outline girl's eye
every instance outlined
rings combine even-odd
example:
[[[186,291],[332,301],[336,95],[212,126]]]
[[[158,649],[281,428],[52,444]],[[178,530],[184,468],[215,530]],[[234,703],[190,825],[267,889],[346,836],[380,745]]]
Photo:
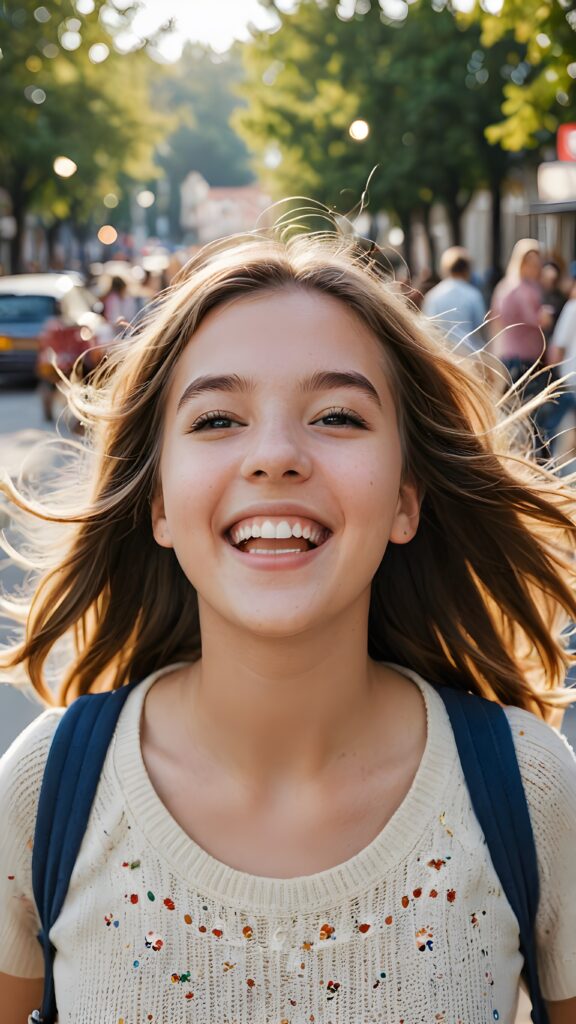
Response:
[[[365,420],[358,414],[344,408],[334,408],[327,411],[318,419],[314,422],[329,426],[352,426],[365,428],[367,425]]]
[[[202,430],[213,430],[228,429],[233,426],[241,426],[242,424],[227,413],[219,410],[216,410],[203,414],[196,419],[191,426],[189,432],[198,432]]]

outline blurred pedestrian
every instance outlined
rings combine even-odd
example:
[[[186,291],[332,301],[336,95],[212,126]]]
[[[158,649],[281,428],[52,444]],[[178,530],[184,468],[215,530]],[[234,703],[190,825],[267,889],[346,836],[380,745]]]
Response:
[[[491,309],[492,351],[505,365],[513,382],[517,381],[533,368],[538,369],[545,357],[545,337],[543,331],[551,326],[552,320],[550,313],[543,308],[543,295],[540,281],[542,266],[539,243],[533,239],[521,239],[515,245],[504,277],[494,290]],[[529,387],[530,393],[543,386],[542,382],[537,386],[534,382]]]
[[[570,294],[559,315],[553,335],[553,343],[561,362],[561,373],[576,372],[576,281],[572,286]]]
[[[576,498],[511,447],[510,423],[499,425],[492,397],[470,371],[357,250],[323,236],[268,237],[218,244],[193,261],[98,389],[81,389],[96,441],[84,490],[79,480],[63,511],[33,496],[0,476],[4,497],[35,530],[47,518],[62,526],[30,601],[4,602],[27,628],[3,653],[0,665],[50,700],[44,671],[70,636],[58,701],[71,709],[50,708],[15,742],[0,766],[0,1006],[10,1005],[11,1023],[25,1019],[52,958],[60,1022],[251,1022],[513,1022],[525,960],[536,997],[538,972],[553,1024],[576,1015],[576,760],[546,720],[575,697],[563,688],[567,660],[564,627],[576,614]],[[57,789],[58,825],[37,799]],[[42,857],[46,838],[64,841],[63,856]],[[38,941],[38,912],[51,911],[44,935],[45,962]]]
[[[126,279],[116,274],[112,279],[109,289],[102,298],[104,315],[117,333],[121,333],[132,320],[137,311],[137,303],[130,291]]]
[[[542,289],[542,301],[545,312],[549,313],[550,321],[543,330],[548,341],[551,337],[561,312],[567,300],[567,297],[561,286],[562,270],[558,263],[552,260],[546,260],[543,264],[540,282]]]
[[[504,386],[514,385],[519,400],[528,401],[539,395],[553,380],[552,371],[546,369],[548,362],[548,349],[546,335],[553,325],[553,313],[544,306],[541,281],[542,265],[540,246],[537,240],[528,238],[518,240],[513,249],[505,276],[495,289],[492,302],[490,326],[492,333],[491,350],[506,368],[508,378]],[[533,415],[536,447],[544,461],[548,461],[552,454],[550,441],[554,433],[557,412],[550,403],[541,403]]]
[[[554,420],[552,429],[557,436],[554,450],[557,457],[563,462],[576,457],[576,282],[558,317],[551,340],[555,360],[559,364],[556,373],[559,378],[568,378],[563,385],[563,391],[556,400],[556,408],[552,413]]]
[[[456,343],[465,342],[470,349],[480,349],[484,343],[483,327],[486,311],[482,295],[478,288],[471,283],[471,259],[467,250],[459,246],[455,246],[446,250],[441,259],[441,273],[443,280],[430,290],[424,297],[422,309],[425,314],[434,319],[436,324],[445,332],[448,338]]]

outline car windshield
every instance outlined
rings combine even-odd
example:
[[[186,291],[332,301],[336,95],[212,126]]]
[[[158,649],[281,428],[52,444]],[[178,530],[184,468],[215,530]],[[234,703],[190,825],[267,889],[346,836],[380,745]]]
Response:
[[[56,308],[56,300],[51,296],[0,294],[0,324],[6,324],[43,323],[46,319],[55,314]]]

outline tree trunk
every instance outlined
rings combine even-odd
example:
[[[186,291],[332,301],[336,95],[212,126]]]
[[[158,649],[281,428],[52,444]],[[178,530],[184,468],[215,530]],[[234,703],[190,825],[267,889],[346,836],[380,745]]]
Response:
[[[24,272],[24,242],[25,224],[26,206],[24,197],[22,193],[15,189],[11,195],[12,215],[15,221],[16,227],[14,236],[10,241],[10,273],[15,274]]]
[[[461,229],[461,215],[463,211],[460,207],[455,198],[445,203],[452,234],[452,245],[458,246],[461,245],[462,236]]]
[[[78,242],[78,254],[82,272],[87,273],[88,269],[88,264],[86,246],[90,231],[90,225],[87,221],[83,220],[74,224],[74,228],[77,242]]]
[[[183,234],[181,222],[181,194],[180,189],[181,181],[176,174],[172,174],[169,179],[168,217],[169,215],[171,238],[178,243],[182,241]]]
[[[55,266],[55,252],[60,226],[60,222],[56,220],[45,229],[47,247],[48,263],[49,268],[53,269]]]
[[[490,188],[492,201],[491,212],[491,266],[495,275],[501,276],[502,220],[501,212],[502,190],[502,182],[503,180],[501,176],[493,176]]]
[[[431,228],[431,205],[425,205],[422,209],[422,221],[427,241],[429,252],[429,266],[432,271],[437,272],[438,266],[437,240]]]

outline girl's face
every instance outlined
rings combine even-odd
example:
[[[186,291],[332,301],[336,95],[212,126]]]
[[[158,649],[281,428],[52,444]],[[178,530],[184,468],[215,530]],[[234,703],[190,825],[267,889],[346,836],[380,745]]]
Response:
[[[210,611],[228,622],[262,636],[290,636],[321,625],[356,607],[367,615],[371,582],[389,541],[406,544],[416,533],[419,505],[416,484],[403,480],[401,443],[392,393],[379,340],[343,303],[332,297],[296,288],[253,295],[214,310],[203,321],[177,363],[168,396],[160,464],[160,486],[151,506],[156,543],[173,548],[185,574],[197,591],[202,615]]]

